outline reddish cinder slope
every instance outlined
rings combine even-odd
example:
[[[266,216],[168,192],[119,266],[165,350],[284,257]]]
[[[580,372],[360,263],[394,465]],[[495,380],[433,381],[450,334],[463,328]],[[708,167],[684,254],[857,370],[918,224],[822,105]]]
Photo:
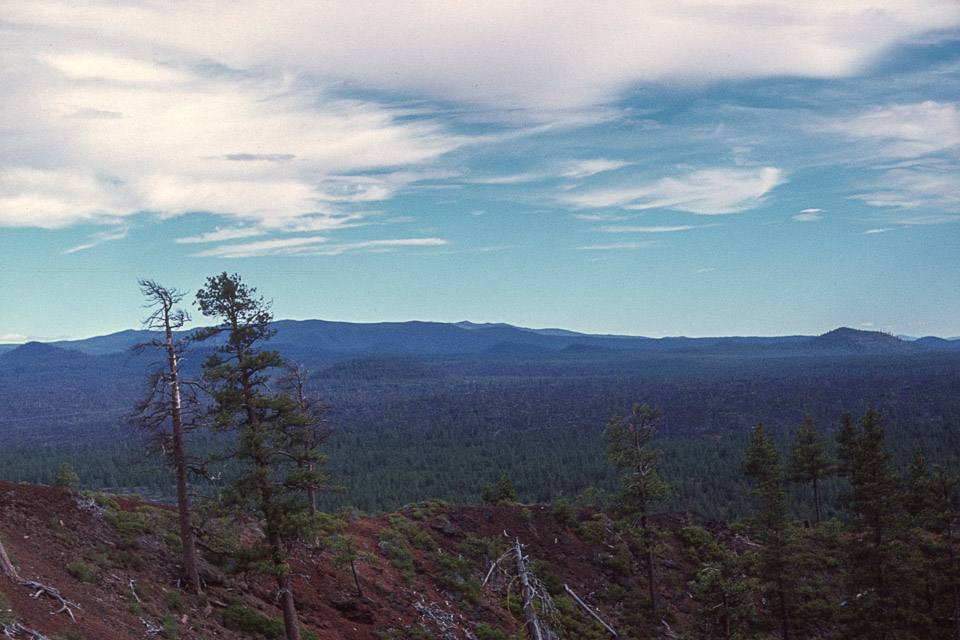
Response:
[[[408,629],[425,629],[442,638],[473,638],[478,624],[520,634],[524,621],[505,607],[506,596],[518,590],[510,564],[491,573],[492,558],[476,549],[503,547],[519,539],[529,558],[549,561],[556,584],[566,584],[591,605],[604,620],[616,627],[624,611],[620,603],[601,597],[610,582],[635,590],[639,586],[633,577],[614,576],[602,557],[612,549],[604,543],[591,546],[578,539],[575,525],[560,526],[547,506],[471,507],[432,504],[413,507],[391,515],[354,518],[344,532],[353,538],[361,556],[355,565],[364,597],[359,597],[349,566],[338,566],[333,551],[305,547],[297,550],[291,563],[301,624],[322,639],[366,640],[392,628],[400,639]],[[73,621],[65,611],[54,615],[60,604],[46,597],[32,598],[33,591],[0,574],[0,590],[21,624],[48,636],[82,637],[87,640],[166,637],[163,632],[149,634],[163,625],[178,638],[241,639],[255,636],[223,628],[227,604],[238,605],[277,619],[275,582],[266,577],[232,576],[204,559],[201,572],[207,586],[205,597],[179,590],[178,556],[171,548],[170,536],[161,531],[121,533],[112,514],[79,493],[61,489],[0,482],[0,538],[21,577],[59,589],[65,599],[78,605]],[[695,568],[684,562],[675,533],[683,526],[694,524],[710,528],[721,537],[730,535],[720,526],[688,513],[660,516],[657,523],[668,532],[661,564],[661,597],[675,631],[683,627],[688,614],[697,608],[685,592]],[[406,576],[389,560],[377,536],[399,522],[429,536],[439,552],[407,547],[413,558],[413,573]],[[460,578],[444,579],[438,562],[444,553],[467,563],[473,598]],[[131,512],[144,506],[142,502],[114,497],[121,510]],[[597,511],[581,510],[578,517],[586,520]]]

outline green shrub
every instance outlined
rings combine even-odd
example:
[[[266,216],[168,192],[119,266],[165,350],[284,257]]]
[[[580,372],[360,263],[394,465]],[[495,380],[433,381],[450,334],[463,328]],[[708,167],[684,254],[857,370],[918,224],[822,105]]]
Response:
[[[388,560],[403,576],[409,584],[413,581],[415,570],[413,555],[403,534],[395,529],[388,528],[380,531],[377,535],[380,549]]]
[[[594,619],[587,616],[571,598],[561,595],[554,600],[558,616],[558,621],[564,637],[575,638],[579,640],[607,640],[610,635],[608,631]]]
[[[506,630],[501,627],[496,627],[482,623],[478,623],[474,629],[475,634],[478,640],[520,640],[519,636],[509,634]]]
[[[79,478],[70,464],[64,461],[59,467],[54,477],[52,486],[72,490],[76,489],[79,482]]]
[[[608,519],[602,514],[597,514],[590,519],[584,521],[579,524],[575,532],[578,538],[585,544],[589,546],[600,546],[606,537]]]
[[[111,509],[114,511],[119,511],[120,507],[115,497],[109,494],[97,492],[84,491],[80,494],[86,498],[92,498],[98,506],[107,509]]]
[[[132,588],[132,592],[134,596],[142,602],[146,603],[151,601],[152,597],[150,593],[143,587],[139,583],[134,582]]]
[[[169,590],[164,593],[166,603],[169,608],[180,613],[185,613],[185,609],[182,596],[180,592],[172,590]]]
[[[179,629],[179,624],[175,616],[169,613],[165,613],[161,619],[162,634],[170,640],[175,640],[177,637]]]
[[[455,598],[459,599],[466,605],[472,608],[480,604],[482,600],[479,582],[471,575],[471,564],[465,559],[437,551],[433,556],[438,589],[453,594]]]
[[[556,522],[563,527],[572,526],[576,524],[578,520],[578,513],[575,507],[565,498],[561,498],[554,506],[552,510],[552,515]]]
[[[486,564],[497,560],[507,551],[507,546],[499,537],[479,538],[471,535],[457,547],[461,552],[471,557],[480,559]]]
[[[607,554],[603,554],[602,559],[605,566],[612,570],[621,577],[628,578],[632,576],[634,566],[633,557],[627,545],[621,542],[614,546],[613,553]]]
[[[118,553],[116,557],[120,564],[137,571],[143,570],[145,567],[145,563],[141,556],[134,551],[130,550],[125,550]]]
[[[71,576],[83,582],[91,583],[95,581],[96,577],[92,569],[80,560],[74,560],[67,567]]]
[[[270,640],[282,640],[286,636],[282,618],[271,618],[239,604],[231,604],[224,612],[223,616],[225,628],[248,634],[254,634]],[[301,635],[304,640],[320,640],[315,632],[301,628]]]
[[[347,524],[346,518],[332,516],[323,512],[318,512],[314,518],[314,529],[318,536],[327,536],[338,535],[345,531]]]
[[[531,568],[535,574],[542,582],[552,596],[556,596],[564,591],[562,582],[553,571],[549,561],[541,559],[534,559],[531,564]]]
[[[180,535],[174,532],[168,532],[164,537],[164,543],[172,552],[179,554],[183,552],[182,541]]]
[[[502,475],[500,479],[493,485],[488,485],[483,488],[481,497],[484,503],[488,505],[493,505],[514,504],[518,502],[518,495],[511,481],[507,475]]]
[[[683,555],[690,562],[698,565],[722,560],[724,556],[723,550],[710,533],[706,530],[697,526],[683,527],[679,532],[679,537],[684,546]]]
[[[13,611],[9,602],[4,594],[0,591],[0,623],[7,625],[12,625],[17,621],[17,617]]]
[[[415,548],[425,551],[431,552],[436,551],[437,547],[436,543],[431,536],[421,529],[415,524],[403,517],[398,515],[391,515],[388,519],[392,528],[400,532],[409,543]]]
[[[436,636],[431,632],[422,628],[409,628],[402,630],[394,628],[382,630],[374,630],[374,637],[378,640],[433,640]]]

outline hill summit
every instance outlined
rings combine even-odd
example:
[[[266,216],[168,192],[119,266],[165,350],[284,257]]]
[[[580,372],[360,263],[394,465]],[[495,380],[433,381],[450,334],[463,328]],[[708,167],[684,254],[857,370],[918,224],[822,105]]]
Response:
[[[836,352],[870,353],[887,352],[909,352],[917,350],[917,345],[907,342],[889,334],[877,331],[868,331],[842,327],[824,334],[813,339],[812,343],[821,348]]]

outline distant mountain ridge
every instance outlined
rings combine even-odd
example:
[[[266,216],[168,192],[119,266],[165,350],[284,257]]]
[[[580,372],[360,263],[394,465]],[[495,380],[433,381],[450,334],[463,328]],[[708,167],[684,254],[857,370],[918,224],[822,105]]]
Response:
[[[748,351],[855,354],[900,354],[945,351],[960,351],[960,341],[931,337],[908,340],[885,333],[848,328],[839,328],[819,336],[748,337],[744,336],[696,338],[680,337],[653,338],[638,336],[587,334],[559,329],[530,329],[502,323],[447,323],[418,321],[379,323],[354,323],[317,320],[282,320],[274,322],[276,333],[270,347],[291,355],[354,357],[368,355],[518,354],[529,354],[598,349],[649,351],[710,351],[728,353]],[[121,354],[156,335],[146,330],[128,330],[85,339],[42,343],[48,346],[89,355]],[[23,357],[21,350],[29,345],[0,345],[0,357]]]

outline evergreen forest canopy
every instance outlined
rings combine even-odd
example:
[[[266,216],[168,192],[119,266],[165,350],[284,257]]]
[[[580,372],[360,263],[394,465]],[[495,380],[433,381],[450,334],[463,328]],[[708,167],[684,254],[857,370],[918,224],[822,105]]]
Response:
[[[748,485],[738,466],[752,429],[761,421],[784,456],[789,438],[808,413],[831,436],[844,409],[859,415],[870,405],[882,415],[897,467],[904,470],[913,451],[920,446],[931,461],[953,470],[960,468],[960,354],[939,343],[936,349],[869,332],[842,330],[818,338],[681,340],[674,342],[543,333],[514,328],[410,323],[399,325],[345,325],[278,322],[270,347],[310,369],[305,391],[334,406],[324,416],[335,431],[324,447],[335,482],[345,490],[319,497],[323,508],[353,505],[367,511],[387,510],[428,497],[460,503],[479,502],[482,489],[507,474],[523,501],[549,503],[561,498],[595,504],[617,487],[618,474],[605,458],[601,433],[613,414],[626,415],[637,401],[662,408],[657,445],[663,449],[662,476],[673,486],[672,497],[656,509],[691,508],[712,517],[733,521],[750,512]],[[0,478],[49,485],[61,462],[71,463],[83,488],[138,491],[170,500],[173,484],[167,471],[148,471],[157,461],[135,463],[138,435],[124,419],[139,398],[154,354],[131,354],[125,347],[143,338],[137,331],[85,341],[87,353],[63,345],[27,344],[0,354]],[[198,377],[200,364],[218,347],[212,344],[194,344],[184,353],[184,375]],[[229,436],[200,431],[192,444],[201,456],[223,449]],[[827,479],[822,488],[825,517],[837,514],[837,479]],[[797,516],[812,519],[806,487],[798,486],[789,498]],[[237,470],[225,461],[217,471],[222,484]],[[201,493],[216,494],[219,483],[199,483]]]

